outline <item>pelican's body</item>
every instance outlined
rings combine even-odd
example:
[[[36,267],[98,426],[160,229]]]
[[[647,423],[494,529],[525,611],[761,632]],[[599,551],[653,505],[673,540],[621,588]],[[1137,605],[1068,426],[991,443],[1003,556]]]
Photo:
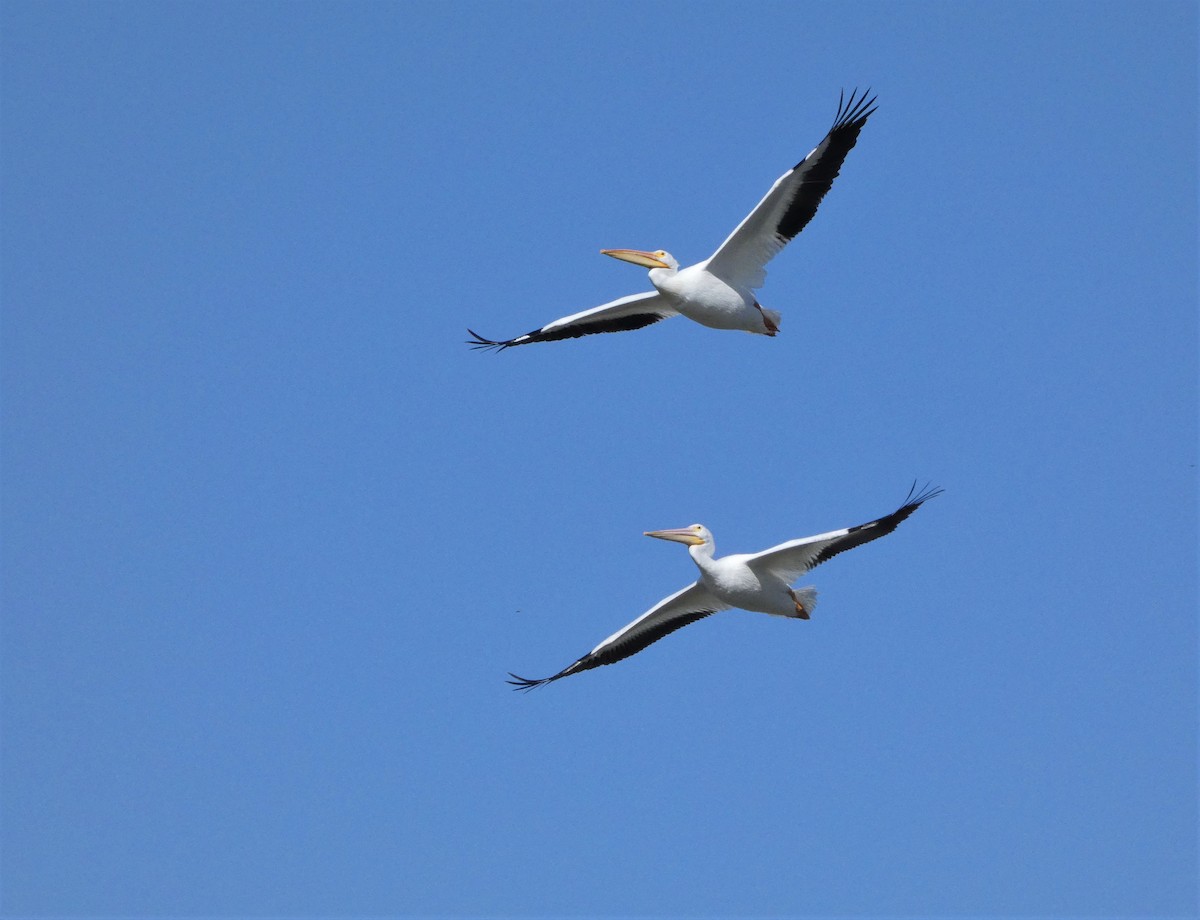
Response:
[[[781,314],[761,307],[753,293],[765,282],[767,263],[810,222],[874,108],[874,98],[852,94],[849,100],[841,99],[834,125],[812,152],[776,181],[765,197],[708,259],[681,269],[676,259],[664,250],[652,252],[628,249],[600,250],[605,254],[648,268],[652,291],[626,297],[558,319],[526,334],[507,340],[490,340],[468,329],[474,347],[502,349],[519,345],[640,328],[679,314],[708,327],[773,336],[778,332]]]
[[[705,543],[689,546],[689,553],[701,572],[699,581],[709,593],[729,607],[781,616],[803,616],[800,611],[809,612],[805,607],[797,608],[797,601],[788,581],[780,574],[767,567],[754,565],[755,556],[751,554],[736,554],[718,558],[713,557],[715,547],[710,538]]]
[[[678,313],[702,325],[717,329],[736,330],[773,336],[778,330],[781,317],[777,312],[765,310],[758,303],[751,288],[732,283],[709,270],[707,261],[681,269],[669,253],[654,254],[666,264],[666,268],[654,267],[648,272],[651,283]],[[604,253],[629,260],[617,250]]]
[[[816,604],[817,592],[811,587],[796,589],[791,586],[800,576],[838,553],[889,534],[923,503],[941,492],[935,488],[916,493],[913,489],[902,506],[890,515],[858,526],[790,541],[753,554],[737,554],[716,558],[714,536],[700,523],[685,528],[647,532],[647,536],[686,544],[700,574],[696,582],[666,598],[566,668],[551,677],[531,680],[513,675],[510,682],[519,689],[529,689],[578,672],[619,661],[634,654],[681,627],[719,611],[734,608],[791,618],[808,619]]]

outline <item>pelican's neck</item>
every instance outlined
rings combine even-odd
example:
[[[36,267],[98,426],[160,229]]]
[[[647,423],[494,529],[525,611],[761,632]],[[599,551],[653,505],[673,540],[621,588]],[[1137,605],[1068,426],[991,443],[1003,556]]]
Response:
[[[652,268],[648,270],[649,279],[656,289],[662,291],[667,289],[663,285],[669,286],[671,281],[678,274],[678,267],[673,267],[669,268]]]
[[[711,567],[714,560],[715,550],[715,544],[710,540],[702,544],[690,545],[688,548],[689,553],[695,563],[702,572],[707,572]]]

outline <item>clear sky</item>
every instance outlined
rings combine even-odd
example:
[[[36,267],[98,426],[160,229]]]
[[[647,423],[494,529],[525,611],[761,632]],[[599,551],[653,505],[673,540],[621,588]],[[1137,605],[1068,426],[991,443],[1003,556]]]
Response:
[[[10,3],[0,6],[3,350],[2,914],[6,917],[295,916],[1193,916],[1197,908],[1197,11],[1193,3],[750,4]],[[644,330],[487,354],[467,349],[465,328],[504,338],[648,285],[643,269],[599,256],[601,247],[667,248],[686,264],[706,257],[777,178],[823,137],[843,89],[871,86],[880,103],[815,220],[772,264],[759,299],[785,316],[777,339],[708,330],[678,318]],[[683,547],[645,539],[641,531],[704,522],[728,553],[867,521],[897,508],[914,479],[946,488],[894,533],[812,572],[822,603],[809,623],[731,612],[689,627],[626,661],[520,695],[503,678],[552,674],[696,574]]]

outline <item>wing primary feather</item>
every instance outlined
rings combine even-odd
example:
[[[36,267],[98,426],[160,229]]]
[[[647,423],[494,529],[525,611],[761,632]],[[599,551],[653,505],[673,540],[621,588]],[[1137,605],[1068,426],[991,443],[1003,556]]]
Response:
[[[473,337],[465,343],[476,350],[485,350],[500,351],[510,347],[516,344],[516,339],[508,340],[491,340],[481,336],[479,334],[468,328],[467,331]]]
[[[913,483],[905,500],[904,507],[912,505],[914,509],[930,499],[936,497],[944,492],[944,489],[937,487],[931,487],[931,484],[927,482],[918,493],[917,486],[917,480],[914,479]]]
[[[864,121],[877,109],[874,105],[877,97],[867,98],[870,92],[869,88],[862,93],[856,104],[855,97],[857,90],[852,91],[849,101],[843,105],[844,89],[840,98],[838,111],[830,131],[835,131],[855,121]]]
[[[808,569],[812,568],[843,552],[887,535],[891,533],[918,508],[927,501],[940,495],[944,490],[927,484],[918,492],[915,480],[902,506],[891,514],[867,523],[849,528],[844,536],[831,542],[814,555]]]
[[[584,659],[580,659],[567,668],[550,677],[539,679],[530,679],[521,677],[511,672],[508,672],[511,679],[505,682],[513,686],[513,689],[526,692],[562,678],[574,672],[575,667]]]

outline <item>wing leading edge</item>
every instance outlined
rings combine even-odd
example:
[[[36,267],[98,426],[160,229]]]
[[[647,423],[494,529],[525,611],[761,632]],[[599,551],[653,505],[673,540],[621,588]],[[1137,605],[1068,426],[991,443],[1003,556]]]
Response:
[[[528,690],[585,670],[618,662],[635,654],[675,631],[714,613],[729,609],[728,605],[718,600],[697,582],[663,600],[629,624],[603,641],[590,652],[556,674],[543,679],[527,679],[511,673],[509,682],[515,689]]]
[[[528,333],[508,340],[489,340],[468,329],[473,338],[466,343],[475,348],[500,350],[530,343],[553,341],[595,334],[635,330],[674,316],[677,312],[659,292],[653,291],[624,297],[585,311],[561,318]]]

